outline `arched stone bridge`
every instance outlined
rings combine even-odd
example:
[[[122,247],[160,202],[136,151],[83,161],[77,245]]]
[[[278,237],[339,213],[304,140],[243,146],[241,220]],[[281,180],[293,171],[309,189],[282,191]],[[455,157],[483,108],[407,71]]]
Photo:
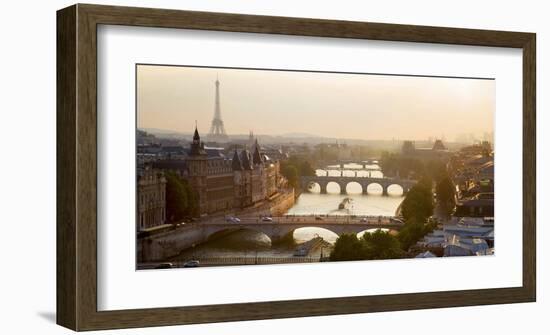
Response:
[[[385,229],[398,230],[402,228],[402,224],[390,222],[379,222],[375,220],[367,222],[361,222],[357,221],[352,223],[340,222],[330,222],[318,221],[285,223],[277,222],[267,223],[263,222],[251,223],[211,223],[201,225],[205,239],[206,240],[217,233],[224,232],[231,232],[239,230],[251,230],[260,232],[266,235],[273,241],[280,239],[300,228],[322,228],[330,231],[340,236],[345,233],[352,233],[356,234],[369,229]]]
[[[345,160],[329,161],[331,160],[323,161],[321,162],[321,166],[325,167],[321,169],[326,169],[326,167],[338,165],[341,169],[344,169],[344,165],[347,164],[354,164],[361,165],[363,169],[365,169],[367,165],[374,165],[379,163],[379,160],[375,159],[360,160],[356,160],[348,159],[349,160]]]
[[[143,236],[138,238],[138,258],[140,262],[164,260],[178,255],[181,251],[195,246],[206,241],[214,235],[218,233],[222,234],[244,229],[257,231],[265,234],[273,241],[284,237],[299,228],[314,227],[326,229],[333,232],[339,236],[345,233],[358,233],[369,229],[384,228],[394,230],[402,229],[403,224],[389,217],[369,217],[367,222],[362,222],[360,217],[338,216],[326,216],[321,219],[311,215],[303,216],[289,216],[273,217],[273,222],[264,222],[258,217],[241,217],[239,223],[226,222],[224,218],[219,218],[205,222],[189,223],[168,231],[160,232],[150,236]]]
[[[341,194],[346,194],[346,186],[350,183],[355,182],[361,185],[363,194],[368,194],[367,190],[369,185],[373,184],[377,184],[381,186],[383,190],[383,195],[388,195],[388,187],[394,185],[400,186],[403,190],[403,194],[406,194],[416,183],[417,181],[398,178],[380,178],[349,176],[304,176],[300,178],[301,187],[303,190],[307,190],[309,186],[314,183],[318,184],[321,189],[321,194],[327,194],[327,185],[332,182],[333,182],[339,185]]]

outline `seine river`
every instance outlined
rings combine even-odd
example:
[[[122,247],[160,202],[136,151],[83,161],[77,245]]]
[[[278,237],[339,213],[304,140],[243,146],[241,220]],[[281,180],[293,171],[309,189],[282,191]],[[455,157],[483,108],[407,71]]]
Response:
[[[337,184],[329,183],[327,187],[327,194],[320,194],[320,189],[317,184],[301,194],[292,208],[288,211],[287,215],[324,215],[393,216],[403,199],[402,189],[398,186],[388,188],[389,196],[382,196],[382,188],[378,185],[371,185],[367,191],[369,195],[364,195],[359,184],[352,183],[348,184],[345,195],[340,194],[340,190]],[[272,246],[269,238],[260,232],[242,230],[232,233],[218,239],[200,245],[191,250],[186,250],[173,260],[187,261],[195,256],[207,257],[234,256],[284,257],[292,256],[295,248],[290,243]],[[324,170],[316,170],[317,175],[322,176],[328,174],[332,176],[352,176],[365,177],[369,176],[379,178],[384,176],[377,165],[367,165],[364,171],[360,165],[346,164],[342,173],[338,166],[331,166]],[[326,241],[333,243],[338,236],[326,229],[313,228],[302,228],[295,231],[293,237],[295,243],[302,243],[318,236],[322,237]],[[345,209],[339,209],[339,204],[346,198],[352,199],[349,206]],[[318,257],[324,250],[312,250],[308,256]]]

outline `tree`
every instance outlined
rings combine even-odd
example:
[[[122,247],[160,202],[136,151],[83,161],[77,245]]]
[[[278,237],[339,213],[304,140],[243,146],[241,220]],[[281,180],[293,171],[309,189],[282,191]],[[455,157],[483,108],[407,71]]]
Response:
[[[198,206],[195,194],[187,181],[183,179],[173,172],[166,172],[165,177],[167,181],[166,188],[166,212],[167,220],[170,222],[180,221],[186,217],[196,215]]]
[[[431,160],[425,163],[426,169],[426,176],[433,180],[437,183],[441,181],[443,178],[448,177],[446,164],[440,160]]]
[[[364,255],[363,245],[361,241],[357,238],[356,234],[342,234],[336,241],[333,249],[330,255],[330,261],[341,261],[358,260],[363,259]]]
[[[417,183],[418,185],[430,191],[431,193],[433,184],[433,179],[429,176],[427,175],[425,175],[419,179]]]
[[[298,178],[299,180],[298,172],[297,168],[293,165],[285,164],[283,167],[281,172],[283,176],[287,179],[290,186],[294,188],[298,188]]]
[[[185,191],[187,195],[187,202],[186,213],[185,211],[186,216],[197,216],[199,212],[198,202],[198,198],[197,195],[189,184],[187,180],[183,179],[180,179]]]
[[[315,176],[316,174],[316,172],[308,161],[303,161],[299,166],[299,176]]]
[[[401,211],[405,221],[426,222],[427,218],[433,214],[433,197],[431,187],[427,187],[426,183],[418,183],[410,189],[402,203],[401,207]]]
[[[171,172],[167,172],[165,175],[167,181],[166,186],[166,212],[167,220],[170,222],[182,220],[185,216],[188,205],[188,200],[187,193],[182,183],[180,178],[175,173]]]
[[[436,188],[436,194],[438,202],[445,204],[454,203],[455,197],[455,187],[451,179],[447,176],[441,180],[437,183]]]
[[[393,153],[386,152],[382,152],[381,157],[379,164],[381,168],[384,175],[390,176],[394,176],[398,175],[405,178],[410,178],[419,179],[426,175],[426,169],[424,165],[421,160],[415,158],[409,157],[405,157],[401,155]]]
[[[338,238],[332,251],[330,257],[331,261],[369,260],[380,259],[390,259],[401,258],[403,254],[398,239],[389,233],[379,229],[372,233],[367,232],[359,239],[356,234],[344,234]]]
[[[379,229],[374,232],[363,234],[362,239],[364,242],[364,254],[366,259],[391,259],[400,258],[403,253],[401,249],[399,240],[388,232],[383,231]]]
[[[398,234],[398,240],[400,241],[402,249],[405,251],[409,250],[410,247],[418,242],[421,238],[425,237],[424,224],[420,222],[413,222],[405,224]]]
[[[437,225],[437,222],[433,222],[425,223],[412,220],[405,223],[404,227],[398,232],[397,239],[399,240],[401,248],[405,251],[409,250],[409,248],[415,244],[427,234],[433,232]]]

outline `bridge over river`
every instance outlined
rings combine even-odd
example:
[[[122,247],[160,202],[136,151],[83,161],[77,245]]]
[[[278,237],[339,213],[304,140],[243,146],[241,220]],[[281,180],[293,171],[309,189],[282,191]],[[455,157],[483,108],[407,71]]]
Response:
[[[357,160],[355,159],[340,159],[338,160],[325,160],[320,162],[319,165],[328,167],[329,166],[338,166],[342,169],[344,169],[346,164],[352,164],[357,165],[362,167],[362,169],[367,169],[367,166],[372,165],[378,165],[380,160],[376,159]],[[354,168],[345,168],[348,169],[356,169]]]
[[[302,216],[289,216],[273,217],[271,222],[256,218],[241,218],[241,222],[237,223],[217,221],[200,223],[204,235],[207,239],[217,233],[224,231],[230,232],[242,229],[254,230],[263,233],[273,240],[279,239],[291,233],[295,230],[301,228],[322,228],[333,232],[339,236],[345,233],[359,233],[365,230],[383,228],[385,229],[398,230],[402,228],[403,224],[388,217],[366,217],[334,216],[316,216],[307,215]]]
[[[200,222],[184,224],[169,230],[156,233],[152,235],[139,237],[137,251],[139,263],[155,261],[168,259],[177,255],[183,250],[190,248],[207,241],[213,237],[240,230],[251,230],[263,233],[273,241],[280,239],[293,233],[296,229],[305,228],[322,228],[333,232],[339,236],[345,233],[359,233],[366,230],[381,228],[393,230],[400,230],[404,224],[389,217],[365,217],[335,216],[321,216],[304,215],[302,216],[287,216],[273,217],[271,221],[265,221],[257,216],[241,217],[238,223],[228,222],[222,217],[213,218]]]
[[[377,184],[381,186],[383,190],[383,195],[388,195],[388,187],[395,185],[401,186],[404,195],[410,190],[410,188],[416,184],[416,180],[412,180],[397,178],[390,178],[386,177],[378,178],[353,176],[304,176],[299,179],[303,190],[307,190],[311,184],[318,184],[321,190],[321,194],[327,194],[327,185],[330,183],[335,183],[339,185],[341,194],[346,194],[346,187],[348,184],[353,182],[359,184],[362,188],[362,194],[368,194],[368,186],[372,184]]]

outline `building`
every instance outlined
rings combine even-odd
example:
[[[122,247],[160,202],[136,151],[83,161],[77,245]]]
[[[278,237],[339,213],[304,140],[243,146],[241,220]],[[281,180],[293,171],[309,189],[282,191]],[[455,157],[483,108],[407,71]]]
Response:
[[[492,254],[494,246],[494,222],[491,218],[469,217],[455,218],[450,223],[442,226],[442,229],[437,229],[423,237],[411,250],[416,253],[429,251],[438,256],[462,256],[485,255]]]
[[[231,162],[215,152],[214,155],[209,155],[196,128],[185,165],[186,170],[182,176],[188,180],[190,185],[197,195],[199,212],[200,215],[226,210],[233,208],[234,202],[234,197],[233,172],[231,166]]]
[[[414,141],[404,141],[402,145],[401,154],[406,157],[414,158],[419,159],[424,161],[437,160],[447,160],[454,154],[443,144],[442,140],[437,139],[434,143],[432,147],[424,148],[416,148]]]
[[[166,220],[166,179],[161,171],[154,169],[149,165],[147,165],[139,172],[137,180],[137,230],[142,230],[151,228],[165,224]]]
[[[198,200],[199,214],[204,215],[220,212],[226,212],[247,207],[266,200],[277,194],[279,188],[283,186],[284,179],[280,173],[280,166],[278,161],[273,161],[266,155],[261,152],[260,145],[255,141],[252,150],[244,149],[239,150],[235,149],[232,158],[228,159],[225,155],[212,149],[206,149],[196,128],[188,155],[184,163],[159,162],[159,165],[173,164],[179,167],[182,176],[188,180],[192,189],[196,192]]]
[[[470,199],[461,200],[457,203],[456,210],[453,216],[460,217],[494,217],[494,199],[491,199],[474,197]]]

